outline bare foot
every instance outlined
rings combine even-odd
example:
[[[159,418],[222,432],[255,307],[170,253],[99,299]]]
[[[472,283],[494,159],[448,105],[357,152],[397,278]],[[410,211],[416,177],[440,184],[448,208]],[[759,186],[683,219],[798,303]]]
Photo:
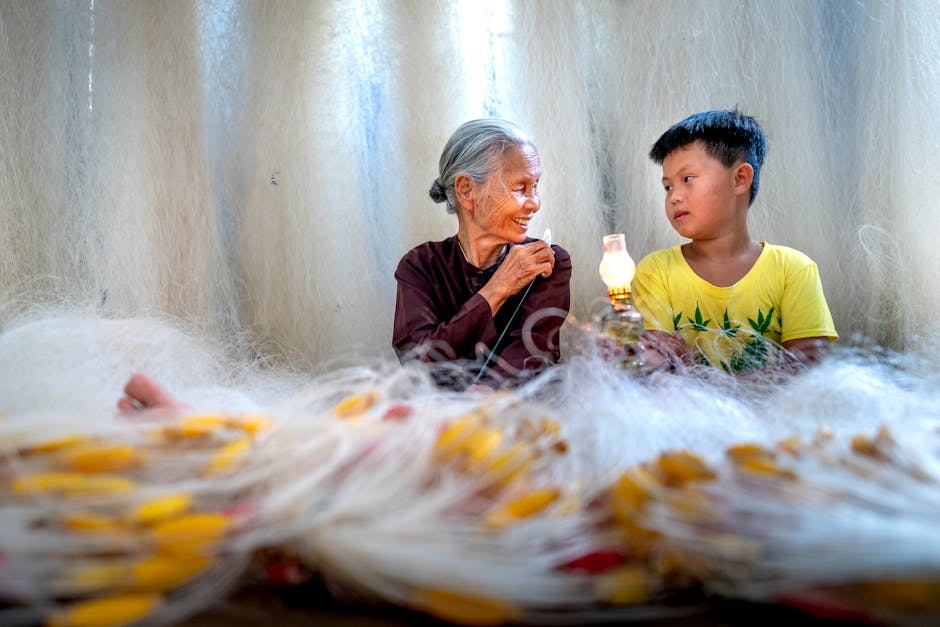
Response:
[[[123,390],[124,396],[118,400],[117,405],[122,412],[132,413],[144,410],[156,409],[177,412],[183,410],[185,406],[181,404],[150,378],[137,372],[128,381]]]

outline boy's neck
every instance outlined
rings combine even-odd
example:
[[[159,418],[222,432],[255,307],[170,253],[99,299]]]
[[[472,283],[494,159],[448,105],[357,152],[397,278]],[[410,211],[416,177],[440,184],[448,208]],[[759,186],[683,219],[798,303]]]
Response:
[[[759,252],[761,244],[750,238],[748,232],[745,232],[707,240],[693,240],[683,246],[683,251],[686,257],[692,256],[699,259],[717,262],[728,261],[752,254],[756,248]]]
[[[727,287],[733,285],[742,279],[754,265],[762,252],[763,246],[760,242],[752,240],[745,233],[744,237],[732,237],[707,240],[694,240],[682,246],[682,253],[689,266],[698,276],[717,287]]]

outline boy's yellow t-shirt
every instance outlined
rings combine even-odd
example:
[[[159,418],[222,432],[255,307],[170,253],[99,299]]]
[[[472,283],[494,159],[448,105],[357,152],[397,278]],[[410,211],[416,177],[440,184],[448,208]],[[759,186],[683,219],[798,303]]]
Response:
[[[687,263],[678,245],[649,254],[637,265],[633,286],[635,304],[644,317],[645,328],[670,333],[679,332],[686,344],[697,347],[704,361],[729,371],[735,371],[765,367],[773,364],[778,352],[775,347],[789,340],[811,337],[828,337],[832,342],[838,337],[824,295],[816,264],[806,255],[792,248],[762,243],[763,249],[754,265],[742,279],[730,287],[717,287],[698,276]]]

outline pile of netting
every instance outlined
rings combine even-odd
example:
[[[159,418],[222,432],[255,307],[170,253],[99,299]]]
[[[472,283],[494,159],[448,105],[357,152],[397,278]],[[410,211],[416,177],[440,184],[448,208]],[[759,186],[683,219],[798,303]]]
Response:
[[[249,567],[282,574],[287,567],[321,577],[337,589],[466,624],[610,621],[682,612],[683,604],[716,597],[788,604],[881,623],[924,624],[940,618],[940,400],[936,372],[921,359],[869,349],[840,349],[824,365],[771,381],[708,373],[631,377],[584,353],[513,391],[455,393],[435,387],[427,370],[380,363],[341,367],[307,379],[258,363],[234,365],[222,353],[163,322],[68,315],[14,321],[0,337],[0,558],[0,623],[67,625],[169,624],[210,606],[235,589]],[[123,416],[113,408],[124,378],[143,369],[191,406],[182,412],[151,410]]]

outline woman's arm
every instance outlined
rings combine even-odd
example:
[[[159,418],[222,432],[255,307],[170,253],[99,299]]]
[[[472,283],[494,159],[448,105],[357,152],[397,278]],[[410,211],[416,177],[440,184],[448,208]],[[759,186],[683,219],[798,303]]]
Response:
[[[471,297],[457,312],[454,316],[446,320],[440,320],[433,296],[433,285],[414,283],[399,277],[393,333],[393,346],[400,360],[405,359],[409,352],[421,345],[425,345],[440,353],[439,359],[471,359],[475,357],[475,346],[478,341],[489,342],[495,339],[497,333],[488,301],[478,294]],[[425,354],[421,357],[426,361],[434,361],[433,356]]]
[[[570,256],[561,246],[553,246],[554,264],[550,274],[545,278],[537,277],[530,292],[522,304],[510,331],[504,339],[499,362],[515,370],[539,370],[552,363],[557,363],[560,358],[559,334],[570,307],[570,284],[572,265]]]

